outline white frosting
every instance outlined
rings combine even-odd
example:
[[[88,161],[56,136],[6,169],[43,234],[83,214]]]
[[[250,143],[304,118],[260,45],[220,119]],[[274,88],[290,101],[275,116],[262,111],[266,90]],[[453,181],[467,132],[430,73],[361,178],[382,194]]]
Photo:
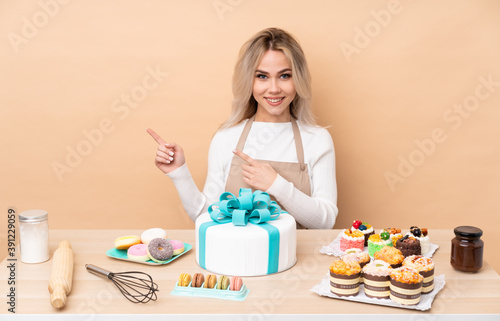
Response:
[[[429,252],[430,250],[430,240],[429,236],[416,237],[412,234],[409,232],[406,234],[414,237],[420,241],[421,251],[422,254],[425,254]]]
[[[167,233],[166,232],[166,231],[160,228],[152,228],[145,231],[141,234],[141,242],[144,244],[148,244],[152,239],[157,238],[166,238]]]
[[[268,269],[269,235],[267,231],[257,225],[249,223],[245,226],[235,226],[231,223],[226,224],[219,224],[209,227],[206,232],[205,249],[205,266],[207,271],[223,275],[251,276],[266,275]],[[267,222],[280,230],[279,260],[278,272],[283,271],[293,266],[296,261],[296,221],[290,214],[283,214],[276,220]],[[199,225],[212,220],[207,212],[197,217],[195,230],[196,238],[196,261],[199,266]]]

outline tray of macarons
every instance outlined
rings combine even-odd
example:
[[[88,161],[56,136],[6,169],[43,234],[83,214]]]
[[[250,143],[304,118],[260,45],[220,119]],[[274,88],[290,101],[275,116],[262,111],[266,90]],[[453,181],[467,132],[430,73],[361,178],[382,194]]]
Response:
[[[140,237],[136,235],[128,235],[117,238],[114,243],[115,247],[107,251],[106,255],[112,258],[127,261],[151,265],[162,265],[167,264],[178,258],[192,249],[191,245],[178,240],[167,239],[167,235],[166,231],[160,228],[152,228],[143,232]]]
[[[201,297],[240,301],[244,301],[248,295],[250,291],[243,282],[241,277],[237,276],[230,278],[224,275],[218,277],[214,274],[208,274],[206,278],[202,273],[195,273],[192,278],[191,275],[186,273],[182,273],[179,278],[171,294],[181,296]]]

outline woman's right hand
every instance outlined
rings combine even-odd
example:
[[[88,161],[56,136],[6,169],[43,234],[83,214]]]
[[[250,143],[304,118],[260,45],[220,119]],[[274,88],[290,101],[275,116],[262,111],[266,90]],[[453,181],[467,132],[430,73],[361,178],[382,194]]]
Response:
[[[155,164],[163,173],[167,174],[182,166],[185,162],[185,158],[183,150],[180,146],[174,143],[166,143],[159,135],[155,133],[152,129],[148,128],[147,131],[153,138],[158,144],[155,160]]]

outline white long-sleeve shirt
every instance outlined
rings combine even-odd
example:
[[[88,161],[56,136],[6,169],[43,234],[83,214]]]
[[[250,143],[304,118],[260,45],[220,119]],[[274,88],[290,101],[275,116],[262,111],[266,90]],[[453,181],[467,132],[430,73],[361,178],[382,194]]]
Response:
[[[297,221],[306,228],[329,229],[333,227],[338,213],[334,147],[330,134],[326,129],[304,125],[297,120],[302,139],[304,152],[304,160],[307,165],[311,184],[311,196],[306,195],[278,174],[276,179],[272,185],[266,192],[275,197]],[[179,192],[180,198],[186,211],[193,221],[202,213],[207,211],[209,205],[219,200],[219,196],[225,191],[225,187],[233,157],[233,153],[247,120],[238,125],[218,131],[214,136],[210,146],[208,160],[208,172],[203,192],[200,192],[194,182],[186,164],[168,174]],[[263,160],[287,162],[298,162],[291,122],[278,123],[260,122],[253,122],[243,152],[257,160]]]

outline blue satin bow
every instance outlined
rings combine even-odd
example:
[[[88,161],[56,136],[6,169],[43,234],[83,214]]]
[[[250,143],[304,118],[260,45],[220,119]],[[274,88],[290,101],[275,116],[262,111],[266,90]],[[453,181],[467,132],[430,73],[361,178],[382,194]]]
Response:
[[[271,201],[269,194],[265,192],[258,190],[252,193],[251,189],[245,188],[241,188],[239,191],[239,197],[234,196],[232,193],[228,192],[221,194],[219,201],[209,206],[208,211],[213,221],[223,224],[231,222],[237,226],[245,226],[249,221],[254,224],[258,224],[277,219],[282,212],[280,207],[275,201]]]

